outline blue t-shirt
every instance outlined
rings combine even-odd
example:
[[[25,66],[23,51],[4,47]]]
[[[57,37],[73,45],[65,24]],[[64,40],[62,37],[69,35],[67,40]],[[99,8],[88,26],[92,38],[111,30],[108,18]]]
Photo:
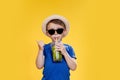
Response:
[[[44,65],[43,76],[42,80],[70,80],[69,75],[70,77],[70,71],[69,73],[70,68],[68,66],[66,61],[64,57],[62,57],[62,61],[60,62],[54,62],[52,56],[52,50],[51,46],[52,46],[50,42],[49,44],[45,44],[44,49],[45,62]],[[63,45],[65,46],[67,53],[68,51],[68,53],[72,58],[76,58],[75,55],[74,51],[72,47],[66,44]]]

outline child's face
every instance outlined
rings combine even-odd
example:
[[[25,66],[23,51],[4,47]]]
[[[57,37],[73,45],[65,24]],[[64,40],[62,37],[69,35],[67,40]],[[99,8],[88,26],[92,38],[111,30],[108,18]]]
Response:
[[[62,40],[63,37],[66,32],[65,28],[62,26],[58,24],[53,23],[49,23],[47,27],[47,34],[52,40],[54,43],[57,39],[58,41]]]

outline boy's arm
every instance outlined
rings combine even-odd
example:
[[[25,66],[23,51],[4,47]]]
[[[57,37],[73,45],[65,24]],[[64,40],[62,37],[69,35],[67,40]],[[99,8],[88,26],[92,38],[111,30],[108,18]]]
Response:
[[[70,56],[66,50],[63,54],[63,56],[64,56],[66,61],[68,65],[71,70],[76,70],[77,64],[75,59],[71,57]]]
[[[36,61],[36,65],[38,69],[42,69],[44,65],[44,59],[43,50],[39,50],[38,53]]]
[[[36,67],[39,69],[43,68],[44,64],[44,57],[43,53],[44,47],[43,49],[44,43],[43,41],[39,41],[38,44],[39,49],[38,54],[36,60]]]
[[[65,58],[66,61],[68,65],[71,70],[75,70],[77,66],[76,60],[69,55],[65,48],[63,43],[62,42],[58,43],[57,41],[56,46],[56,50],[61,51],[61,53]]]

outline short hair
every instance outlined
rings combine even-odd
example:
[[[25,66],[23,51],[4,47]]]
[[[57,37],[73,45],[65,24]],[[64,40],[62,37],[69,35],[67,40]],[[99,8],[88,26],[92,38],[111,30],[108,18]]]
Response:
[[[49,21],[46,26],[47,27],[49,24],[50,23],[58,24],[62,26],[66,29],[66,27],[63,21],[62,21],[58,19],[53,19]],[[48,28],[46,28],[46,29],[47,29]]]

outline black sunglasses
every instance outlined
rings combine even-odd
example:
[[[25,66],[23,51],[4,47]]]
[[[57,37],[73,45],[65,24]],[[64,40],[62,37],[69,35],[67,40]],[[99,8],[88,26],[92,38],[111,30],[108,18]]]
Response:
[[[62,34],[64,30],[63,28],[59,28],[56,30],[53,29],[47,30],[50,35],[54,35],[55,34],[55,30],[58,34]]]

